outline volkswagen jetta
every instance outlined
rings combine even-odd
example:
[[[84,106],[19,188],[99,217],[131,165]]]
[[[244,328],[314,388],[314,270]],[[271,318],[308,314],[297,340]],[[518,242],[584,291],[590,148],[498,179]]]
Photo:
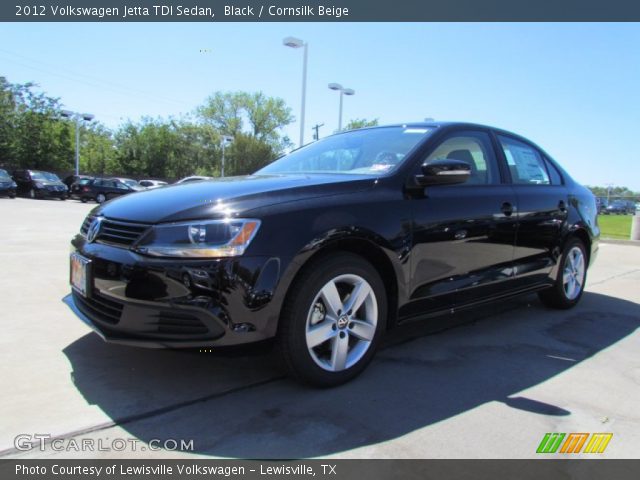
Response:
[[[107,341],[150,347],[220,346],[255,342],[275,337],[286,366],[293,376],[316,385],[331,386],[351,379],[367,366],[386,330],[400,324],[529,292],[537,292],[543,303],[555,308],[570,308],[580,301],[589,264],[595,259],[599,237],[594,196],[539,147],[520,136],[495,128],[463,123],[424,123],[363,129],[337,134],[299,149],[248,176],[187,183],[120,197],[97,207],[87,217],[72,242],[71,267],[72,298],[82,319]]]

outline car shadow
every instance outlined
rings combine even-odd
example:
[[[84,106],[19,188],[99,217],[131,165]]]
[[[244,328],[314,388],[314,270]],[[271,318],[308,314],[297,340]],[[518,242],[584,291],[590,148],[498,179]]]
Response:
[[[97,405],[119,426],[145,443],[155,439],[193,440],[195,453],[236,458],[294,458],[324,456],[397,438],[418,429],[456,416],[488,402],[498,402],[534,415],[571,416],[570,404],[551,405],[529,397],[524,390],[553,378],[633,333],[640,325],[640,304],[587,291],[578,307],[568,311],[556,311],[543,308],[534,296],[527,296],[468,312],[413,324],[393,330],[372,364],[358,379],[337,388],[323,390],[308,388],[283,377],[271,349],[242,349],[207,355],[199,351],[155,351],[104,344],[95,334],[86,335],[63,349],[73,368],[73,382],[88,403]]]

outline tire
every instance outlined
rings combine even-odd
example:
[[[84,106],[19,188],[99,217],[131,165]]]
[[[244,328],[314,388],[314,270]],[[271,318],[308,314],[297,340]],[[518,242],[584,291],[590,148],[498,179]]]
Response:
[[[10,194],[9,197],[11,199],[15,199],[16,197],[16,195],[14,194]]]
[[[386,327],[387,301],[384,285],[380,276],[373,266],[361,257],[347,253],[339,253],[315,261],[307,266],[288,294],[281,318],[278,336],[279,352],[290,375],[300,381],[320,387],[333,387],[351,380],[363,371],[373,357]],[[347,311],[354,291],[360,292],[355,301],[360,305]]]
[[[559,309],[568,309],[574,307],[578,302],[583,294],[587,273],[587,258],[585,246],[583,242],[576,238],[571,238],[565,247],[560,261],[557,275],[554,286],[546,290],[539,292],[539,297],[543,304],[549,307]]]
[[[88,199],[87,197],[81,197],[80,199],[82,203],[87,203]]]
[[[104,194],[100,193],[96,195],[96,202],[100,204],[104,203],[106,201],[106,197]]]

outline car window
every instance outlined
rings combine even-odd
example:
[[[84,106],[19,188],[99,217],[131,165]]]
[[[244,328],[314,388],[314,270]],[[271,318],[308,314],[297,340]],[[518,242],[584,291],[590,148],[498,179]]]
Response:
[[[464,184],[498,184],[500,181],[497,163],[491,144],[490,138],[488,134],[484,132],[463,132],[454,134],[445,140],[427,157],[426,162],[429,163],[435,160],[450,159],[460,160],[468,163],[471,168],[471,174],[469,180]]]
[[[544,161],[540,153],[533,147],[527,144],[511,138],[499,135],[498,137],[504,152],[511,175],[513,184],[540,185],[550,185],[551,181],[545,166]]]
[[[555,166],[549,159],[545,157],[545,164],[550,177],[551,183],[553,185],[562,185],[563,181],[562,176],[559,171]]]
[[[147,187],[152,185],[152,182],[143,180],[138,183],[142,186]]]
[[[273,162],[257,172],[257,174],[308,173],[354,174],[361,175],[377,175],[389,173],[400,164],[410,151],[431,134],[433,129],[426,127],[415,128],[402,126],[404,127],[385,127],[353,130],[328,137],[305,146]]]

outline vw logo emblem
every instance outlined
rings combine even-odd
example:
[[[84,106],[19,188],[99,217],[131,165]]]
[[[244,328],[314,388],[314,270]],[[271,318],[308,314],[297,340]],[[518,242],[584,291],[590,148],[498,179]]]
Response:
[[[104,217],[96,217],[91,223],[87,232],[87,241],[90,243],[94,242],[100,231],[102,222]]]

